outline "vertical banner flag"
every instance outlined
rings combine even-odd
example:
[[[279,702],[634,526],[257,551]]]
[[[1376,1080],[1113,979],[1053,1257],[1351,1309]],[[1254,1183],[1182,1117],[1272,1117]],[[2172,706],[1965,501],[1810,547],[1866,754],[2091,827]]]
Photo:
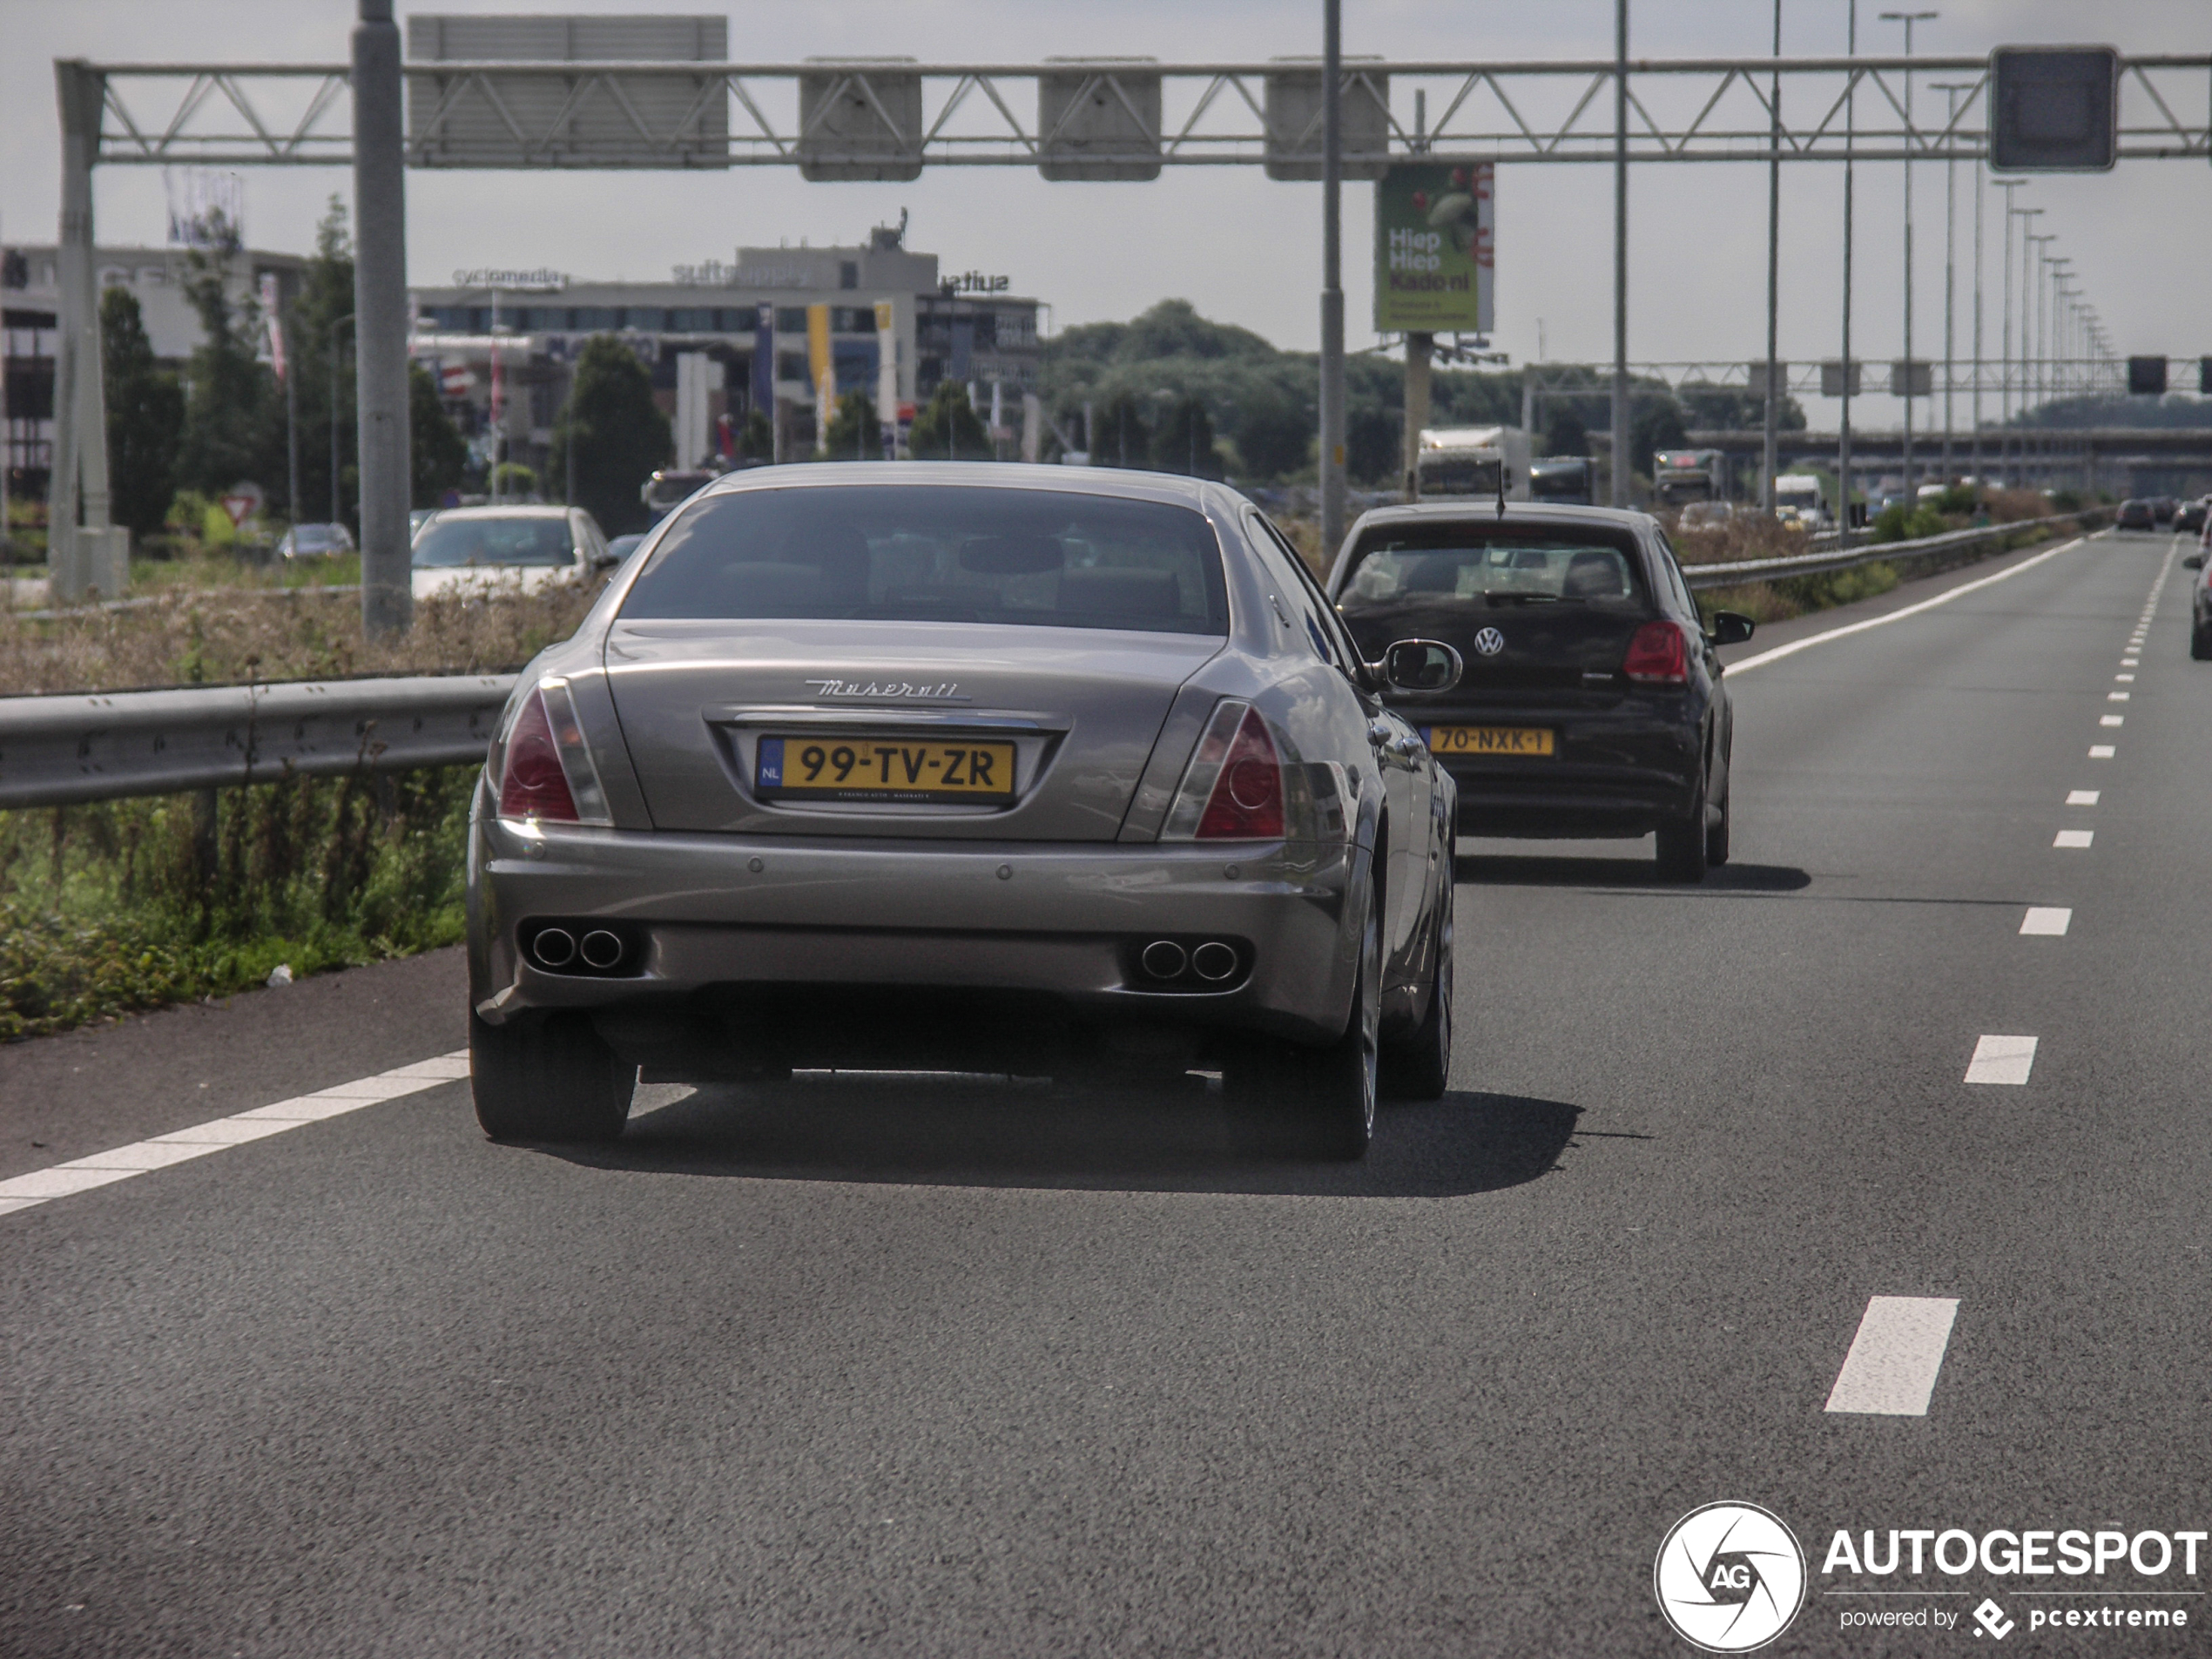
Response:
[[[266,327],[269,359],[274,376],[280,384],[286,380],[287,370],[284,334],[279,313],[280,302],[278,278],[274,273],[265,273],[260,277],[259,297]]]
[[[1375,327],[1378,332],[1488,333],[1494,326],[1494,163],[1422,162],[1392,165],[1375,185]]]
[[[826,303],[810,304],[806,309],[810,374],[815,388],[816,449],[826,448],[828,425],[833,412],[835,385],[832,351],[829,307]]]
[[[758,305],[754,334],[752,383],[752,407],[772,421],[775,415],[773,343],[774,307],[765,302]]]
[[[898,356],[894,305],[889,300],[874,301],[878,355],[877,415],[885,436],[887,452],[894,448],[898,415]]]

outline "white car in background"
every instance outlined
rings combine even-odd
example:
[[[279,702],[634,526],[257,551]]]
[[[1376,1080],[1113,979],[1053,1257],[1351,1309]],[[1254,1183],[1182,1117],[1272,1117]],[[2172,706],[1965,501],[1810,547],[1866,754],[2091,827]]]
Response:
[[[462,587],[536,591],[558,583],[583,581],[615,560],[592,515],[578,507],[509,505],[448,509],[438,512],[417,534],[412,546],[412,589],[417,599]]]

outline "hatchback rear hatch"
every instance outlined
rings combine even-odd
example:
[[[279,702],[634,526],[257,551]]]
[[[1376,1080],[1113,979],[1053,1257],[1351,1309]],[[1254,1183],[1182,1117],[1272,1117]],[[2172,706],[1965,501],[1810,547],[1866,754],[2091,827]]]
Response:
[[[656,827],[700,832],[1104,841],[1114,840],[1179,687],[1226,644],[1227,614],[1218,545],[1206,518],[1187,506],[1072,490],[904,482],[755,487],[702,496],[661,540],[609,630],[605,663],[625,741]]]
[[[1621,667],[1636,629],[1656,614],[1632,532],[1607,526],[1482,517],[1383,523],[1365,532],[1346,570],[1338,602],[1340,612],[1371,661],[1393,640],[1416,637],[1440,639],[1460,651],[1466,665],[1460,686],[1447,699],[1423,699],[1424,709],[1467,704],[1535,708],[1605,708],[1615,703],[1628,688]]]

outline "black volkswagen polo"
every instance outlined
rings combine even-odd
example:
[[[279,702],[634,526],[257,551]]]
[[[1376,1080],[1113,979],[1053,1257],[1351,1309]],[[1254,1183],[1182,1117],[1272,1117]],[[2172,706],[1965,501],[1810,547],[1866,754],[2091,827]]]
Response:
[[[1661,874],[1691,882],[1729,857],[1731,715],[1716,648],[1750,637],[1750,619],[1721,612],[1708,633],[1658,523],[1646,514],[1596,508],[1472,502],[1464,499],[1372,510],[1354,525],[1331,571],[1327,591],[1365,651],[1418,633],[1456,646],[1466,672],[1450,693],[1390,695],[1458,783],[1461,833],[1527,837],[1638,837],[1656,832]]]

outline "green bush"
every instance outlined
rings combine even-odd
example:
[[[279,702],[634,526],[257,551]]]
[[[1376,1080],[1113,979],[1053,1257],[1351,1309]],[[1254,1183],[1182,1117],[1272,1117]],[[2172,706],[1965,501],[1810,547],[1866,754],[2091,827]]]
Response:
[[[1896,502],[1883,509],[1874,521],[1872,542],[1881,543],[1918,539],[1943,533],[1951,527],[1933,503],[1923,504],[1909,511],[1903,502]]]

